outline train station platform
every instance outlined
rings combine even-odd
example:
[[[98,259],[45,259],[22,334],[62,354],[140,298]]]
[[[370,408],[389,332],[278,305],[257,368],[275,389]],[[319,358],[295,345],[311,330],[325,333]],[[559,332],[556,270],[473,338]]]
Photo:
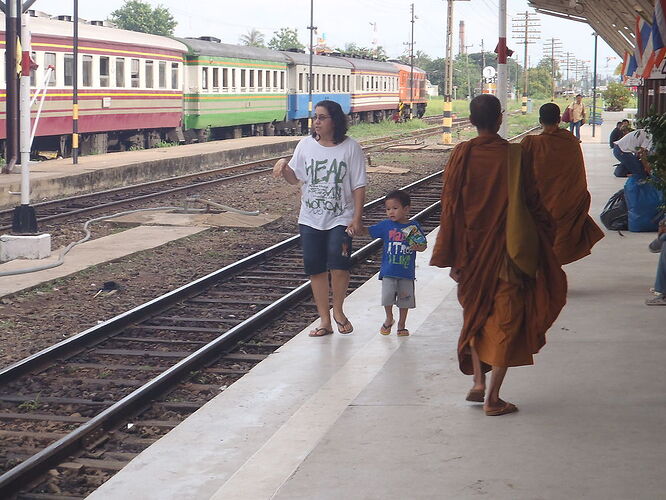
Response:
[[[301,138],[291,136],[265,136],[232,139],[195,144],[85,156],[80,157],[77,165],[73,164],[71,158],[34,162],[30,165],[31,203],[134,184],[212,169],[226,164],[231,165],[263,158],[289,154]],[[0,209],[13,207],[20,203],[20,197],[14,194],[20,191],[21,173],[0,174]]]
[[[429,251],[419,255],[417,266],[417,307],[408,318],[411,337],[382,336],[377,333],[383,319],[378,280],[370,280],[347,298],[346,312],[356,328],[352,335],[311,338],[303,331],[148,449],[90,496],[90,500],[159,499],[402,499],[592,499],[663,498],[666,482],[663,465],[666,436],[663,431],[666,395],[663,389],[666,353],[666,308],[644,306],[649,287],[653,285],[657,259],[647,248],[655,233],[610,233],[594,247],[592,255],[565,268],[569,278],[568,303],[548,335],[548,342],[531,367],[511,368],[502,391],[503,397],[517,404],[520,412],[497,418],[486,417],[480,405],[464,401],[472,380],[458,371],[456,349],[462,318],[455,287],[446,270],[428,267]],[[595,138],[588,136],[590,127],[583,127],[583,145],[592,197],[591,213],[597,216],[608,197],[622,186],[622,180],[612,177],[613,156],[606,140],[617,118],[609,115]]]

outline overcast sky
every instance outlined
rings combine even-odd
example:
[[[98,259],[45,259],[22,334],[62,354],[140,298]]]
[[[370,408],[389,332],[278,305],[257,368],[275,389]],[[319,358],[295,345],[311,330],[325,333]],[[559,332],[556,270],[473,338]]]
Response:
[[[253,27],[262,32],[267,42],[280,27],[297,28],[301,41],[307,46],[309,36],[310,0],[202,0],[146,0],[153,6],[160,4],[168,8],[179,23],[174,33],[178,36],[213,35],[228,43],[238,43],[239,37]],[[314,24],[332,47],[343,47],[345,43],[354,42],[360,46],[370,47],[374,37],[392,58],[402,54],[410,37],[410,0],[340,0],[330,1],[314,0]],[[465,20],[466,44],[472,44],[470,52],[480,52],[482,38],[486,50],[493,50],[497,42],[498,32],[498,0],[472,0],[454,2],[454,54],[458,51],[458,21]],[[415,25],[415,49],[423,51],[432,57],[443,57],[445,49],[446,2],[442,0],[413,0],[417,19]],[[553,37],[561,39],[563,52],[576,53],[577,58],[588,61],[591,68],[593,59],[593,43],[592,30],[588,25],[540,14],[542,40]],[[80,17],[87,19],[105,19],[111,12],[124,4],[124,0],[79,0]],[[598,69],[601,74],[611,72],[622,59],[599,37]],[[72,14],[73,0],[37,0],[33,8],[53,14]],[[507,31],[511,37],[511,17],[528,9],[526,0],[508,0],[508,16]],[[540,41],[528,47],[532,67],[537,64],[544,52]],[[514,56],[521,65],[523,61],[523,48],[509,38],[508,46],[516,51]],[[376,23],[377,30],[374,34],[372,23]]]

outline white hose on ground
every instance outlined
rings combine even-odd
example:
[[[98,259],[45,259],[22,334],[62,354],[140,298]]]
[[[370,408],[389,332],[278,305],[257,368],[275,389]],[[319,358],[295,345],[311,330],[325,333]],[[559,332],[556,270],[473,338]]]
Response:
[[[74,247],[87,241],[91,237],[91,233],[88,227],[91,223],[113,218],[128,214],[146,211],[171,210],[182,210],[182,207],[166,206],[160,207],[131,210],[91,219],[84,223],[83,228],[86,234],[84,238],[70,244],[62,250],[57,261],[52,263],[40,266],[17,270],[0,272],[0,277],[31,273],[49,269],[57,267],[63,264],[65,255]]]

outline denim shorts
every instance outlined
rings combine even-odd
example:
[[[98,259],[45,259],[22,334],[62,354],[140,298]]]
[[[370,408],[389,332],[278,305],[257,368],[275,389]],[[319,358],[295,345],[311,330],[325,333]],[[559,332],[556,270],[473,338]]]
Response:
[[[300,232],[305,274],[312,275],[323,273],[329,270],[349,270],[351,266],[352,239],[346,232],[346,226],[340,225],[328,230],[320,230],[299,223],[299,232]]]

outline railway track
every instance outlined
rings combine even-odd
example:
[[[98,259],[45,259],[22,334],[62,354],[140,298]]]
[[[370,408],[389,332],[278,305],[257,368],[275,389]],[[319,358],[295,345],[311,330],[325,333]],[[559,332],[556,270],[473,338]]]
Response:
[[[84,496],[101,484],[95,481],[118,470],[142,449],[172,428],[229,384],[316,318],[316,309],[310,298],[309,280],[302,272],[298,235],[121,315],[0,371],[0,418],[3,422],[3,474],[0,478],[0,496],[14,495],[37,477],[36,489],[17,498],[33,498],[37,495]],[[437,225],[442,174],[436,173],[405,188],[411,193],[417,216],[429,231]],[[355,265],[352,271],[352,286],[359,286],[378,271],[380,241],[358,238],[361,249],[354,253]],[[385,218],[382,199],[368,203],[365,217],[369,224]]]
[[[38,215],[38,223],[50,222],[121,207],[129,204],[146,202],[176,193],[187,194],[217,184],[236,181],[248,177],[265,174],[271,171],[273,164],[281,157],[274,157],[195,173],[92,193],[32,204]],[[430,128],[413,131],[402,134],[368,140],[362,143],[365,150],[369,151],[399,143],[408,138],[421,137],[438,133],[441,127],[430,127]],[[0,210],[0,231],[11,230],[14,209]],[[467,120],[461,120],[457,126],[462,126]]]
[[[297,235],[83,332],[0,371],[0,435],[4,444],[0,453],[0,497],[49,500],[85,497],[144,449],[225,388],[316,318],[316,308],[311,299],[309,282],[302,271]],[[427,232],[438,225],[442,174],[435,173],[404,188],[410,192],[413,207]],[[350,288],[358,287],[378,271],[380,240],[355,239],[363,247],[355,253]],[[365,220],[370,224],[385,218],[381,198],[366,205]]]

